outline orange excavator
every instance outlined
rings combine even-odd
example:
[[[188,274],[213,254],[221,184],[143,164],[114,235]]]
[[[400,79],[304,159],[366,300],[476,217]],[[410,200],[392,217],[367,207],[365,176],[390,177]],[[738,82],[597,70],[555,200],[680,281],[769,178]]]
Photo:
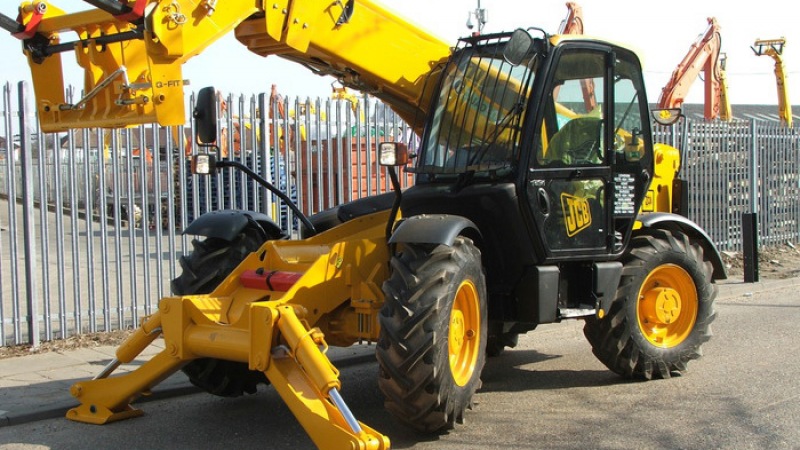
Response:
[[[725,75],[725,55],[720,52],[721,46],[720,26],[714,17],[709,17],[708,22],[708,27],[691,46],[689,51],[673,72],[672,77],[663,89],[658,104],[660,108],[677,108],[682,105],[689,90],[701,71],[704,72],[705,89],[704,116],[707,120],[719,119],[727,121],[731,119],[731,109],[727,94],[727,83]]]
[[[568,14],[562,22],[559,28],[559,34],[566,35],[582,35],[584,32],[584,23],[582,9],[576,2],[567,2]],[[593,80],[589,79],[585,79],[580,82],[584,100],[584,105],[587,111],[594,111],[597,106]]]

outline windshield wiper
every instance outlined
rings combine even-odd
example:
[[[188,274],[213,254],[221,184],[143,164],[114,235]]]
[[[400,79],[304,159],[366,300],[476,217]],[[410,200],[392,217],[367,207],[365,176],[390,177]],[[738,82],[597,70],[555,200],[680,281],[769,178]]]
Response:
[[[497,125],[494,132],[490,137],[478,150],[469,161],[467,165],[467,168],[475,165],[476,163],[481,161],[486,153],[495,143],[497,139],[508,127],[511,123],[513,118],[516,118],[523,110],[523,105],[521,102],[517,102],[514,106],[512,106],[503,118]]]

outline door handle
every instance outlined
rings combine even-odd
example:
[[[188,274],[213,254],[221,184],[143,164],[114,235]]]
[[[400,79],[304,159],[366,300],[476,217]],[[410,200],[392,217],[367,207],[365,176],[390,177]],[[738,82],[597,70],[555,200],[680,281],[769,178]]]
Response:
[[[551,207],[549,195],[545,189],[540,187],[537,191],[537,203],[541,214],[545,216],[549,216]]]

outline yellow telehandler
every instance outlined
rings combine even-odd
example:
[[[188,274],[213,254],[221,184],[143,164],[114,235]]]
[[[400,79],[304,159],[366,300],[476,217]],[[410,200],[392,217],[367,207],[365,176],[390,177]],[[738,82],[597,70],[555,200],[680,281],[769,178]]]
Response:
[[[668,125],[680,117],[680,110],[649,111],[639,58],[625,47],[590,37],[551,35],[538,28],[466,37],[452,48],[371,0],[131,0],[87,0],[94,9],[69,15],[42,1],[24,1],[16,21],[4,16],[1,25],[21,39],[33,73],[37,112],[44,131],[91,126],[113,127],[152,122],[168,125],[185,123],[182,64],[231,29],[255,54],[282,56],[384,100],[422,135],[419,150],[411,155],[402,143],[381,143],[377,155],[395,182],[397,166],[415,173],[414,187],[360,200],[306,217],[287,197],[245,166],[201,152],[193,160],[193,173],[210,174],[223,167],[238,167],[286,201],[303,222],[303,238],[292,239],[264,213],[256,211],[216,211],[198,217],[184,232],[196,237],[193,252],[181,259],[182,273],[172,283],[172,292],[119,349],[115,360],[94,379],[76,383],[71,392],[81,404],[67,412],[68,419],[99,424],[142,414],[130,403],[171,374],[182,369],[193,383],[216,395],[233,396],[254,392],[258,383],[270,382],[319,448],[386,449],[390,439],[353,417],[340,394],[338,371],[324,354],[329,345],[346,346],[362,341],[376,342],[379,384],[388,410],[401,421],[423,432],[439,432],[461,422],[478,388],[485,359],[517,344],[517,337],[543,324],[573,319],[585,320],[585,334],[600,362],[623,377],[648,380],[684,371],[711,335],[717,281],[727,275],[710,236],[685,216],[687,184],[678,178],[681,157],[677,149],[652,143],[651,119]],[[64,99],[60,54],[73,52],[86,72],[85,97],[71,105]],[[215,142],[216,119],[213,88],[201,89],[193,112],[199,144]],[[165,349],[129,374],[112,375],[117,365],[130,361],[159,336]],[[62,43],[59,32],[77,32],[78,40]],[[587,102],[584,85],[594,86]]]

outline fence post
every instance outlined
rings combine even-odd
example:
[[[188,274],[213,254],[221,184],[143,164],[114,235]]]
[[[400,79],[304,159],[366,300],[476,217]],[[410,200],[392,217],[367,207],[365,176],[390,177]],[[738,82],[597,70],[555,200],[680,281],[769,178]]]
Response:
[[[746,213],[742,215],[742,228],[744,271],[744,282],[757,282],[759,278],[758,273],[758,200],[759,190],[758,149],[758,141],[756,121],[754,119],[751,123],[750,173],[750,213]]]
[[[742,213],[742,220],[743,254],[743,260],[744,282],[751,283],[759,281],[758,264],[758,222],[756,213]]]
[[[36,280],[37,266],[36,238],[34,227],[34,199],[33,176],[33,151],[31,141],[31,133],[28,117],[29,112],[27,102],[27,82],[21,81],[18,85],[20,132],[20,151],[22,184],[23,220],[23,237],[25,249],[25,260],[26,296],[28,311],[27,315],[29,342],[33,348],[38,348],[40,342],[38,316],[38,284]]]
[[[270,146],[274,141],[275,137],[270,133],[274,129],[277,134],[277,125],[274,120],[270,122],[270,117],[273,106],[271,98],[264,93],[260,93],[257,97],[258,106],[257,107],[261,114],[257,117],[258,123],[258,129],[261,134],[259,140],[257,135],[255,149],[259,163],[256,167],[258,167],[261,175],[268,181],[278,186],[280,185],[272,178],[273,170],[272,163],[270,159]],[[260,211],[271,217],[280,225],[280,218],[273,214],[271,203],[271,193],[261,185],[252,189],[258,189],[258,194],[254,197],[260,200],[259,205]]]

